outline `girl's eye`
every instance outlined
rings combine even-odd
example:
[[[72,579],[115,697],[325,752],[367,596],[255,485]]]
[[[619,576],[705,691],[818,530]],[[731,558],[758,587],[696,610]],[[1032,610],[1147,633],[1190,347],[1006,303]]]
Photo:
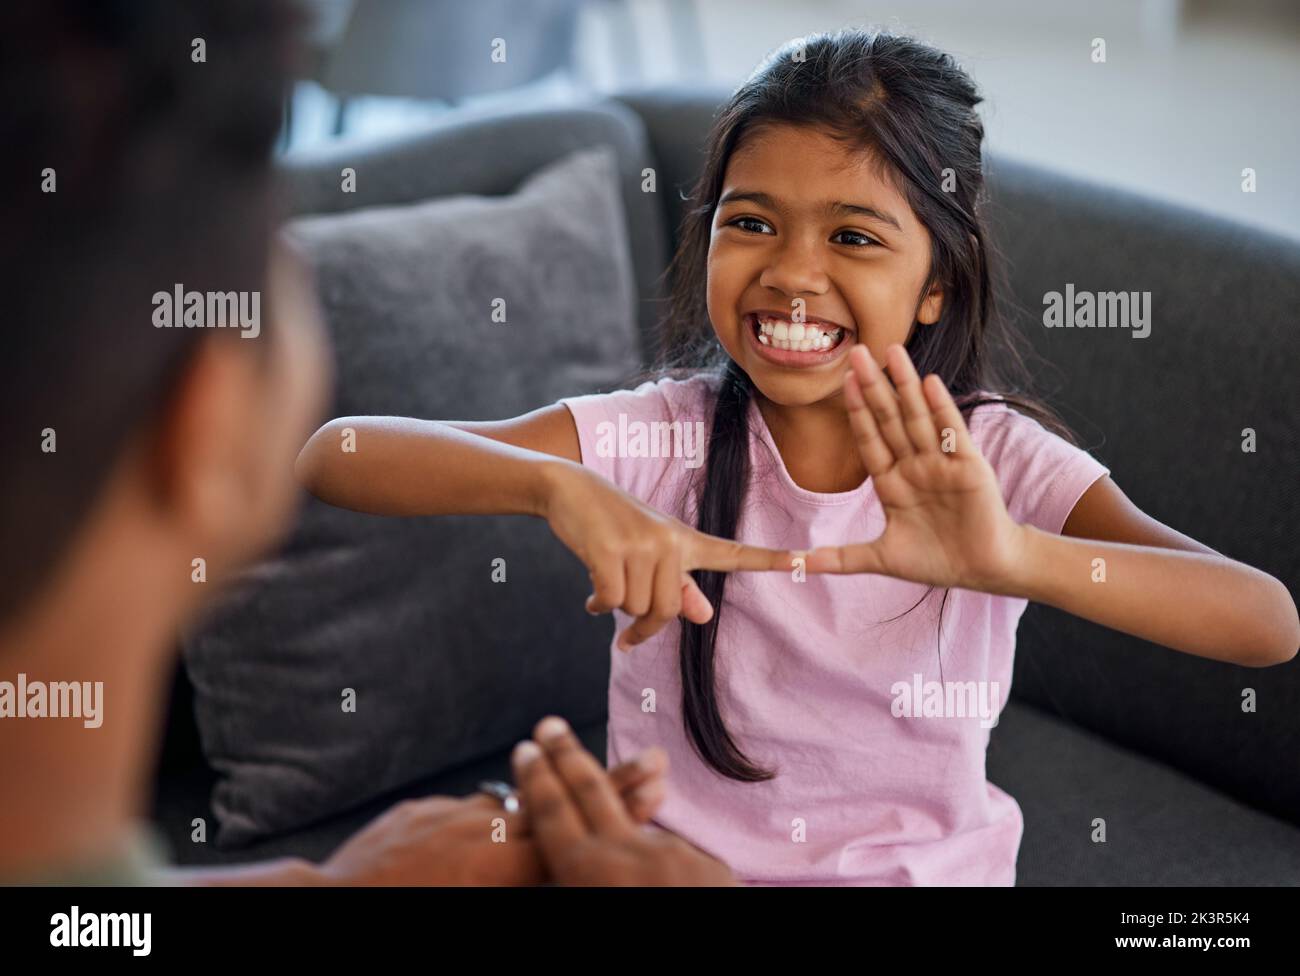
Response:
[[[851,230],[844,230],[836,233],[832,238],[833,241],[853,247],[878,246],[879,242],[872,238],[859,232]],[[845,240],[838,240],[841,238],[849,238]]]
[[[729,222],[731,226],[735,226],[751,233],[773,233],[768,225],[764,222],[756,218],[750,217],[740,217]]]

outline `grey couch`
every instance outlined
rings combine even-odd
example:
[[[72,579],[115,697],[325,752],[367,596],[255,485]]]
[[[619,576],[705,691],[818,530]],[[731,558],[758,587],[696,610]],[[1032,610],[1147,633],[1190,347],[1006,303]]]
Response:
[[[1294,587],[1300,577],[1296,539],[1299,390],[1291,374],[1300,357],[1300,243],[995,158],[991,163],[994,233],[1005,255],[1019,325],[1052,368],[1040,385],[1139,507],[1224,553],[1262,568]],[[988,776],[1020,802],[1026,823],[1018,865],[1018,884],[1300,884],[1300,665],[1254,670],[1189,657],[1098,627],[1046,607],[1030,606],[1020,626],[1013,694],[988,750]],[[579,106],[475,116],[366,151],[365,185],[345,200],[335,192],[340,165],[355,165],[357,152],[293,163],[286,168],[296,214],[418,200],[446,193],[506,193],[537,168],[580,146],[610,144],[619,154],[642,327],[647,331],[660,311],[660,281],[703,138],[720,92],[659,90]],[[232,852],[189,842],[193,818],[212,819],[208,798],[215,775],[200,750],[185,668],[178,669],[158,770],[154,818],[180,863],[242,861],[291,854],[321,859],[354,830],[402,796],[470,792],[481,777],[507,777],[507,748],[486,742],[481,759],[300,830]],[[574,686],[590,689],[589,708],[570,716],[590,748],[603,758],[607,629],[547,606],[537,606],[538,642],[577,643],[590,652],[563,656]],[[1068,284],[1078,289],[1151,291],[1154,312],[1151,336],[1138,340],[1121,331],[1043,329],[1040,319],[1045,294]],[[502,702],[480,687],[474,700],[494,700],[521,737],[551,703],[519,695]],[[643,167],[656,168],[658,193],[639,192]],[[1256,431],[1257,451],[1242,452],[1243,428]],[[576,562],[555,567],[585,583]],[[1257,708],[1242,709],[1244,689],[1253,689]],[[1105,821],[1105,843],[1093,841],[1096,821]]]

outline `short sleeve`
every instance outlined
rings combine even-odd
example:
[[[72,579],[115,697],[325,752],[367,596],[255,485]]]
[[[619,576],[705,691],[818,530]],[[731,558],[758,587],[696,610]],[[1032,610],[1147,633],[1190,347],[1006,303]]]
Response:
[[[1078,500],[1098,479],[1110,473],[1110,469],[1087,452],[1047,429],[1036,420],[1003,404],[976,407],[969,425],[972,439],[996,472],[1009,513],[1014,520],[1054,534],[1059,534]]]
[[[676,502],[662,493],[702,466],[707,456],[706,432],[709,428],[709,378],[704,374],[683,380],[668,378],[646,381],[633,389],[568,397],[557,400],[569,409],[577,430],[583,465],[628,493],[664,511],[676,507]]]

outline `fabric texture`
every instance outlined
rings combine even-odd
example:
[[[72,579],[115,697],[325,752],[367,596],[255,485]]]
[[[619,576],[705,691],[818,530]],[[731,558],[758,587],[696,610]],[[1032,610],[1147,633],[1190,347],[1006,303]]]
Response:
[[[213,795],[219,846],[230,847],[318,820],[408,783],[493,753],[517,741],[546,712],[557,711],[577,723],[599,719],[605,670],[591,665],[589,649],[600,624],[581,611],[586,574],[541,521],[515,517],[385,518],[349,512],[310,499],[285,549],[249,572],[184,644],[202,747],[219,777]],[[337,392],[329,415],[398,415],[455,420],[486,420],[519,415],[569,392],[613,386],[635,367],[637,342],[626,234],[611,154],[595,147],[540,170],[509,197],[452,197],[408,207],[372,208],[296,221],[290,229],[315,265],[334,345]],[[548,615],[546,647],[536,642],[541,615]],[[504,301],[505,322],[492,321],[497,299]],[[342,707],[350,689],[356,710]]]
[[[1026,600],[951,589],[939,621],[940,589],[876,575],[810,576],[801,581],[776,572],[729,575],[719,625],[716,686],[722,714],[736,743],[750,760],[778,774],[766,783],[742,783],[722,777],[701,761],[690,745],[681,719],[677,621],[626,655],[612,647],[607,762],[612,765],[655,743],[668,749],[672,771],[668,797],[656,820],[719,857],[749,884],[1012,885],[1023,822],[1017,802],[985,778],[985,757],[990,733],[1010,692],[1016,628]],[[717,379],[704,372],[690,378],[647,381],[633,390],[561,399],[574,415],[585,465],[644,502],[694,525],[701,454],[671,450],[673,437],[636,440],[637,431],[709,430]],[[885,519],[869,478],[851,492],[828,493],[805,490],[792,480],[754,401],[749,402],[751,485],[743,504],[736,538],[757,545],[794,550],[877,537]],[[969,421],[972,439],[995,470],[1012,519],[1057,534],[1081,494],[1109,470],[1089,455],[1003,403],[977,407]],[[632,621],[616,610],[617,631]],[[953,695],[936,715],[929,708]]]

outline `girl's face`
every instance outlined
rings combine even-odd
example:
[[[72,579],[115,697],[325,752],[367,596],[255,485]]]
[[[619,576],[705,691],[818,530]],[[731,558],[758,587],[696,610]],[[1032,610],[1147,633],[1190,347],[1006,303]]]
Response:
[[[814,128],[784,124],[763,126],[749,133],[729,159],[712,228],[707,270],[707,308],[721,344],[766,398],[783,406],[807,405],[840,396],[851,344],[864,343],[878,363],[889,344],[906,342],[915,323],[936,323],[943,300],[938,287],[922,295],[930,267],[930,236],[901,194],[878,172],[873,158]]]

